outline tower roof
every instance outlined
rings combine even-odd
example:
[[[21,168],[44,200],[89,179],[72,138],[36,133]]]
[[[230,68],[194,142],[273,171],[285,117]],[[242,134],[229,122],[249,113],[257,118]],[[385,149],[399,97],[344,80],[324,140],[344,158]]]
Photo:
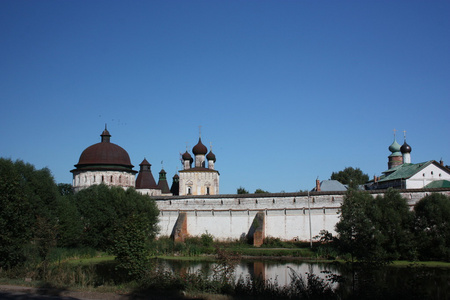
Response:
[[[206,159],[210,161],[211,160],[215,162],[216,162],[216,157],[214,153],[210,150],[211,151],[207,154],[206,158],[208,158]]]
[[[137,176],[135,185],[136,189],[159,189],[151,172],[151,164],[144,158],[140,165],[140,170],[138,176]]]
[[[78,163],[74,166],[78,169],[83,169],[87,168],[92,169],[121,169],[123,168],[136,172],[131,169],[134,167],[131,163],[130,158],[127,152],[121,147],[109,141],[111,136],[105,126],[105,130],[101,133],[101,142],[90,146],[85,149],[81,154]]]
[[[412,149],[411,148],[406,142],[406,139],[403,145],[402,145],[400,149],[401,151],[401,153],[411,153]]]
[[[192,151],[194,154],[195,155],[206,155],[208,151],[206,146],[202,144],[201,139],[199,136],[199,142],[193,147]]]
[[[389,147],[389,151],[393,154],[400,151],[401,146],[396,140],[394,136],[394,140],[393,142]]]

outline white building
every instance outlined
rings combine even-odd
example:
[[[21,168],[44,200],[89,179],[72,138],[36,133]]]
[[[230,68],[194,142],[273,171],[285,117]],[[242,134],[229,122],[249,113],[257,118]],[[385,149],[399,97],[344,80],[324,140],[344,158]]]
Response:
[[[411,147],[406,142],[406,137],[403,145],[401,147],[396,141],[394,135],[394,143],[388,148],[392,153],[388,158],[388,170],[383,172],[383,175],[370,182],[368,186],[369,189],[386,189],[390,187],[401,189],[417,189],[424,188],[431,183],[437,181],[446,181],[450,180],[450,170],[444,166],[443,162],[437,162],[433,160],[419,163],[411,163]]]
[[[96,184],[105,184],[109,186],[120,186],[124,188],[135,187],[135,176],[137,171],[133,170],[129,155],[124,149],[117,145],[110,142],[110,135],[105,125],[105,129],[101,135],[101,142],[90,146],[84,150],[80,156],[78,163],[74,166],[77,168],[70,171],[73,173],[73,187],[75,192]]]
[[[195,157],[195,163],[193,168],[192,166],[193,160],[191,155],[186,151],[182,156],[183,166],[183,170],[179,171],[179,195],[214,195],[219,194],[219,172],[213,168],[217,157],[211,151],[208,153],[207,147],[201,143],[201,136],[198,142],[193,148],[192,151]],[[207,166],[205,165],[207,160]]]

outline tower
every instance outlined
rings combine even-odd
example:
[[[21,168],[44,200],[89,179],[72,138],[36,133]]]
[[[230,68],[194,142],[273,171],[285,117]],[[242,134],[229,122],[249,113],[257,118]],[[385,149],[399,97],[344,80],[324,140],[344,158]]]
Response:
[[[404,144],[401,146],[400,150],[402,154],[403,159],[403,163],[411,163],[411,156],[410,154],[412,150],[410,146],[406,143],[406,131],[404,131]]]
[[[192,156],[186,151],[182,156],[183,170],[179,171],[179,195],[212,195],[219,194],[219,172],[215,168],[216,157],[211,150],[208,154],[208,149],[202,142],[200,134],[198,142],[192,149],[195,158],[194,167],[191,167],[193,161]],[[206,159],[208,163],[206,167]]]
[[[403,163],[403,159],[402,154],[400,151],[401,146],[400,145],[396,140],[396,133],[395,135],[396,130],[394,128],[394,139],[393,143],[389,146],[389,150],[391,153],[388,157],[388,169],[390,169],[400,165]]]
[[[144,158],[140,165],[140,170],[136,180],[136,189],[139,193],[148,195],[153,196],[157,196],[161,195],[161,190],[156,183],[151,171],[151,164]]]
[[[169,188],[166,176],[166,171],[162,168],[160,172],[159,173],[159,177],[158,186],[161,190],[161,195],[172,195]]]
[[[74,169],[70,171],[73,175],[73,187],[75,192],[96,184],[105,184],[109,186],[118,186],[126,188],[135,186],[135,175],[137,171],[133,170],[129,155],[123,148],[110,142],[111,136],[105,124],[105,128],[101,135],[101,142],[90,146],[81,153],[79,160]]]

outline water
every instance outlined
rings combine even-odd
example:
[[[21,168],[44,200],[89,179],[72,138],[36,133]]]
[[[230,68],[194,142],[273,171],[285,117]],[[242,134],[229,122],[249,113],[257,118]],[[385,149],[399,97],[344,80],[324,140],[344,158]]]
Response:
[[[350,265],[335,263],[321,263],[297,261],[262,260],[241,260],[235,266],[233,277],[235,281],[241,278],[259,278],[276,282],[281,286],[290,285],[292,276],[300,275],[306,278],[307,273],[316,275],[326,281],[328,280],[333,289],[345,298],[357,288],[360,297],[375,299],[382,297],[386,299],[385,294],[392,295],[393,299],[450,299],[450,268],[421,267],[417,265],[408,267],[397,267],[389,266],[378,269],[368,268],[354,268]],[[212,277],[217,263],[205,261],[158,260],[160,266],[179,274],[201,272]],[[329,279],[331,274],[337,275],[341,282],[333,282]]]

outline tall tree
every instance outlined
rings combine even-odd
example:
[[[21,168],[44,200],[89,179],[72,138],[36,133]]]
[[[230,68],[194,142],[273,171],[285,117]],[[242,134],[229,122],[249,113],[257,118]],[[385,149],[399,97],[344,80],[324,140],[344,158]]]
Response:
[[[349,253],[355,258],[362,261],[380,263],[384,263],[401,258],[414,258],[412,228],[413,220],[413,216],[409,209],[406,199],[402,198],[400,194],[394,189],[388,189],[384,196],[378,196],[374,198],[368,192],[351,190],[346,194],[341,210],[340,220],[336,225],[336,230],[339,235],[338,241],[342,251]]]
[[[29,243],[32,233],[33,216],[32,209],[25,191],[25,187],[26,183],[14,164],[11,160],[0,158],[0,226],[1,230],[0,235],[0,268],[7,268],[13,267],[24,260],[24,246]]]
[[[361,191],[349,190],[346,195],[341,209],[340,221],[336,225],[336,231],[338,234],[338,244],[342,253],[350,253],[352,260],[356,259],[361,261],[374,262],[380,262],[383,255],[383,251],[382,246],[383,236],[374,220],[376,215],[380,213],[375,204],[375,200],[371,195],[366,192]]]
[[[417,203],[414,209],[416,218],[415,219],[415,225],[416,239],[418,243],[420,258],[426,260],[443,260],[450,261],[450,197],[443,195],[444,194],[433,193],[433,194],[426,196]]]
[[[331,180],[336,180],[342,183],[342,184],[346,184],[353,188],[355,188],[360,185],[364,184],[369,180],[369,176],[368,175],[363,173],[359,168],[354,169],[353,167],[348,167],[343,170],[338,172],[333,172],[331,176]]]
[[[151,236],[154,236],[157,232],[157,224],[159,212],[154,201],[148,196],[142,195],[138,193],[133,189],[124,190],[122,187],[109,187],[105,185],[94,185],[75,194],[75,201],[82,219],[84,229],[81,241],[84,245],[93,247],[100,250],[107,250],[112,246],[115,239],[115,230],[123,224],[131,215],[138,214],[142,214],[145,218],[145,226]]]

